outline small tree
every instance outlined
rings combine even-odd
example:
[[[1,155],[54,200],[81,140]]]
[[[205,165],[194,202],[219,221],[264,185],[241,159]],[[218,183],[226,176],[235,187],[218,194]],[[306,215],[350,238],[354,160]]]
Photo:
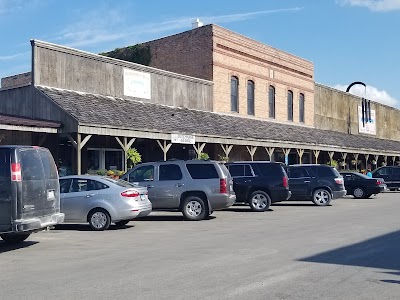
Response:
[[[130,148],[127,152],[127,159],[128,167],[131,168],[142,161],[141,155],[137,150],[136,148]]]

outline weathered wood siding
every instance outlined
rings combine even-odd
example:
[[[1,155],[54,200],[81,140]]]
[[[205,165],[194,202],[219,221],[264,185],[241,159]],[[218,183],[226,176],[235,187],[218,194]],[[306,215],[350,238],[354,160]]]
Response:
[[[77,132],[78,124],[76,120],[62,109],[55,103],[41,92],[37,90],[34,86],[30,85],[28,86],[0,91],[0,113],[5,114],[12,115],[34,119],[47,120],[59,122],[63,125],[59,130],[62,132]]]
[[[33,81],[35,85],[40,85],[64,89],[124,98],[133,98],[128,96],[124,95],[123,74],[125,68],[150,74],[151,80],[151,99],[138,99],[138,100],[167,105],[183,107],[202,110],[212,111],[212,82],[196,78],[169,72],[89,53],[38,41],[32,41],[34,54],[33,65]]]

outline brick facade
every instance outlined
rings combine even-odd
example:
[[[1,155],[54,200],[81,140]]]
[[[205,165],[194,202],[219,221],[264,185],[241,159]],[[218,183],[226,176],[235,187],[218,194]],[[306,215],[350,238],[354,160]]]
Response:
[[[268,95],[269,85],[274,85],[276,93],[275,99],[275,121],[282,122],[288,122],[287,109],[287,94],[290,89],[293,93],[293,122],[288,123],[299,124],[299,98],[301,92],[305,97],[305,125],[314,126],[314,68],[313,63],[256,41],[249,38],[215,25],[207,25],[192,30],[146,43],[150,48],[152,57],[150,66],[166,70],[214,81],[214,93],[213,112],[231,113],[230,98],[230,88],[231,76],[236,76],[239,80],[239,115],[247,115],[247,83],[250,79],[255,85],[255,118],[269,119]]]

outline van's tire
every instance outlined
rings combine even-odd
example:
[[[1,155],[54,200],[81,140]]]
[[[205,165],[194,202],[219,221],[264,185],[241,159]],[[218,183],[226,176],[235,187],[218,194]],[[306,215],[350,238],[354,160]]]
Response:
[[[186,220],[195,221],[201,220],[205,218],[208,214],[206,205],[204,200],[201,198],[197,196],[188,196],[184,201],[182,207],[182,211],[183,215]]]
[[[252,211],[259,212],[263,212],[267,210],[268,210],[271,204],[271,200],[269,195],[263,191],[259,190],[253,192],[250,196],[248,200],[249,205]]]
[[[100,231],[107,230],[109,227],[111,222],[111,218],[109,214],[106,210],[100,208],[96,208],[91,211],[90,212],[88,216],[88,221],[91,228],[96,231]]]
[[[328,190],[323,188],[319,188],[314,191],[313,194],[312,200],[315,205],[320,206],[328,206],[330,203],[332,198],[331,194]]]
[[[371,197],[373,195],[371,194],[366,194],[364,198],[367,199]]]
[[[30,233],[4,233],[6,234],[1,234],[0,237],[7,243],[12,244],[16,244],[21,242],[27,239],[30,235]]]
[[[354,187],[353,194],[354,198],[361,199],[366,197],[366,193],[364,189],[365,188],[360,187],[356,187],[355,189]]]
[[[124,220],[116,222],[115,221],[115,225],[118,227],[122,227],[126,225],[131,221],[129,220]]]

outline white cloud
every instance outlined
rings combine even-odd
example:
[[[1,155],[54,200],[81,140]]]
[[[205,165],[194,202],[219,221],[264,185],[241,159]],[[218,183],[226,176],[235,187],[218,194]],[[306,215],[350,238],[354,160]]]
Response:
[[[117,10],[100,9],[85,15],[80,15],[80,20],[73,24],[67,27],[56,36],[49,39],[55,42],[61,42],[66,45],[72,47],[80,47],[97,45],[101,43],[119,41],[126,39],[132,39],[133,36],[142,36],[148,34],[162,34],[173,30],[190,29],[192,21],[198,18],[205,24],[214,23],[226,23],[237,22],[256,18],[263,15],[269,14],[291,12],[296,12],[302,9],[297,7],[283,9],[269,10],[236,14],[213,16],[201,16],[183,17],[175,19],[158,22],[129,25],[130,18],[125,18],[124,13]]]
[[[364,86],[360,85],[355,85],[350,89],[349,93],[356,95],[360,97],[364,97],[370,100],[374,101],[393,107],[400,108],[400,100],[393,97],[389,95],[386,91],[382,90],[379,90],[375,87],[367,85],[366,89]],[[339,90],[346,91],[348,85],[335,85],[334,88]]]
[[[11,55],[0,56],[0,61],[6,61],[15,59],[21,57],[21,56],[25,56],[29,54],[31,52],[25,52],[21,53],[18,53]]]
[[[342,5],[348,5],[352,6],[365,7],[372,11],[379,12],[383,12],[396,10],[400,10],[400,0],[339,0],[336,2]]]

